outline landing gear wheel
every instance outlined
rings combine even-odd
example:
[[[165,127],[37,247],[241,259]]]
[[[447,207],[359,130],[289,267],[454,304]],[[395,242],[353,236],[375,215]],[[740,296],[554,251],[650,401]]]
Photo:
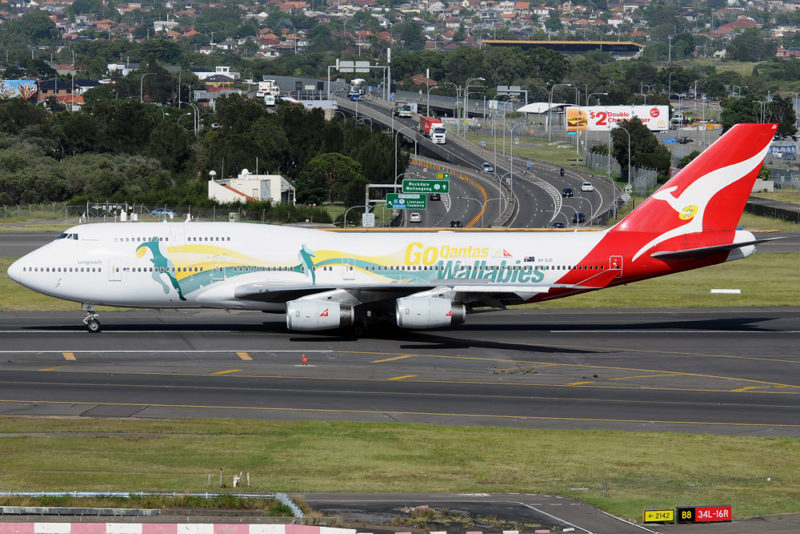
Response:
[[[90,318],[86,322],[87,329],[89,333],[97,333],[101,332],[102,328],[100,322],[94,318]]]

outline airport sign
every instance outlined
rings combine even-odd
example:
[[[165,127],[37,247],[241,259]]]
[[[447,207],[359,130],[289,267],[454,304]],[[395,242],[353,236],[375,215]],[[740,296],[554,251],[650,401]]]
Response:
[[[427,196],[424,194],[391,193],[390,193],[386,197],[386,206],[392,209],[427,209]]]
[[[449,180],[440,179],[438,180],[426,180],[404,179],[402,183],[402,193],[449,193]]]
[[[643,523],[674,523],[675,514],[675,510],[671,509],[666,510],[644,510]]]

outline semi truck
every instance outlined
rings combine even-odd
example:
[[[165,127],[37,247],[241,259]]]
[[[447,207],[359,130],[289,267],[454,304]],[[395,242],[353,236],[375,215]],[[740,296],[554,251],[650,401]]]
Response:
[[[419,130],[435,144],[446,144],[446,130],[442,121],[439,118],[420,116]]]

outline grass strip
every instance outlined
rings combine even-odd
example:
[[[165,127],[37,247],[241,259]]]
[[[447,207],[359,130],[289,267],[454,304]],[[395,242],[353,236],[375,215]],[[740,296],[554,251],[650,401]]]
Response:
[[[323,422],[279,422],[232,420],[177,420],[169,421],[0,418],[0,485],[4,490],[191,491],[216,490],[220,466],[228,486],[233,473],[249,472],[252,492],[525,492],[558,494],[580,499],[625,518],[638,519],[646,506],[670,507],[681,505],[732,504],[735,517],[800,512],[800,439],[576,430],[535,430],[474,427],[449,427],[405,424]],[[602,482],[608,482],[610,494],[603,496]]]

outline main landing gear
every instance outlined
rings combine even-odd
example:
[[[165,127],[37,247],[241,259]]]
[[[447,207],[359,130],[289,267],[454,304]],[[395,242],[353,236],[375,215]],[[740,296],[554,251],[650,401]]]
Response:
[[[84,304],[83,308],[87,313],[83,320],[83,322],[86,326],[89,333],[97,333],[101,332],[102,328],[99,319],[99,314],[95,313],[94,306],[90,304]]]

